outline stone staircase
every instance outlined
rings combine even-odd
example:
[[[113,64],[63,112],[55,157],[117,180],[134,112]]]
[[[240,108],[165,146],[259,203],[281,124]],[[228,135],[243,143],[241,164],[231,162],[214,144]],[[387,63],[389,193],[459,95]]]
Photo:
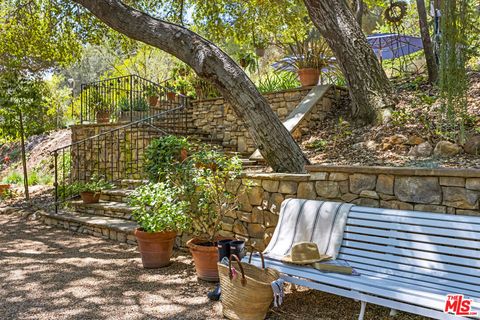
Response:
[[[87,234],[94,236],[129,244],[136,245],[136,239],[133,233],[138,224],[131,218],[132,208],[128,204],[128,197],[136,187],[147,182],[146,180],[140,180],[124,179],[119,182],[116,189],[102,191],[101,199],[99,203],[91,204],[85,204],[80,200],[73,200],[68,202],[66,207],[61,209],[57,213],[44,211],[39,212],[40,218],[45,224],[67,229],[73,232]],[[242,159],[245,168],[251,168],[263,167],[255,161],[246,159]],[[181,245],[178,241],[176,245]]]
[[[100,202],[95,204],[85,204],[80,200],[75,200],[68,202],[67,206],[57,213],[51,212],[40,212],[40,219],[46,224],[70,230],[77,233],[81,233],[129,244],[136,245],[136,240],[133,233],[138,224],[131,217],[132,208],[128,205],[127,200],[133,189],[139,185],[146,182],[142,180],[123,180],[119,182],[117,189],[107,190],[102,193]]]

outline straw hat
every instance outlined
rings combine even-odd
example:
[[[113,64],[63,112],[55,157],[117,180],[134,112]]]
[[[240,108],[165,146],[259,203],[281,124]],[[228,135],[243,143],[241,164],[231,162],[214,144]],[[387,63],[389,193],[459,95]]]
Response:
[[[312,242],[301,242],[293,245],[291,250],[291,254],[284,257],[282,260],[284,262],[296,264],[309,264],[330,259],[331,257],[327,255],[321,255],[316,244]]]

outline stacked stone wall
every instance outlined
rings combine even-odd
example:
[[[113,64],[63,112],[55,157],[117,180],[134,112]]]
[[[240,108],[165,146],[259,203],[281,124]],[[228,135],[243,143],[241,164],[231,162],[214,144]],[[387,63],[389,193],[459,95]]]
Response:
[[[231,190],[241,196],[239,210],[224,218],[221,232],[221,236],[232,236],[247,240],[249,244],[259,250],[263,250],[270,240],[278,222],[280,206],[283,200],[290,198],[315,199],[353,203],[362,206],[465,215],[480,215],[480,170],[470,169],[424,169],[408,168],[362,167],[308,166],[309,174],[277,174],[265,173],[245,174],[244,178],[231,186]],[[251,188],[245,191],[248,180],[252,184]]]

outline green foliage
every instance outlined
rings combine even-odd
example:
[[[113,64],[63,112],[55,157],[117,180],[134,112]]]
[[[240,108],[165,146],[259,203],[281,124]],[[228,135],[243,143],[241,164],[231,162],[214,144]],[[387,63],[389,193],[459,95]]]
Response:
[[[318,152],[324,151],[328,145],[328,141],[323,139],[317,139],[307,145],[305,146],[308,148],[313,149]]]
[[[298,88],[300,85],[296,74],[289,72],[278,72],[280,73],[275,73],[271,75],[267,75],[259,81],[258,86],[259,92],[264,93],[275,92],[289,89]]]
[[[50,93],[43,79],[27,77],[15,72],[5,72],[0,74],[0,141],[8,141],[15,140],[20,138],[20,112],[23,117],[25,137],[28,137],[32,135],[42,133],[56,127],[56,119],[50,115],[50,107],[48,97]]]
[[[288,43],[284,45],[287,51],[294,59],[285,60],[283,63],[295,69],[312,68],[320,70],[329,65],[329,61],[333,55],[326,41],[315,31],[303,38],[297,37],[294,38],[294,42]]]
[[[409,112],[405,110],[393,110],[391,116],[391,120],[392,124],[396,126],[401,127],[408,123],[414,119],[414,116]]]
[[[66,198],[78,195],[82,192],[88,192],[99,193],[103,190],[109,190],[114,188],[114,185],[108,182],[104,178],[97,175],[93,175],[88,182],[76,182],[65,186],[61,188],[60,193]]]
[[[445,114],[444,121],[444,128],[452,130],[458,134],[458,139],[462,144],[465,139],[465,124],[467,112],[467,96],[468,82],[466,72],[466,65],[467,57],[466,52],[467,44],[466,31],[468,26],[467,22],[468,0],[445,0],[441,2],[441,9],[442,13],[441,24],[442,38],[440,50],[440,87],[442,102],[441,114]]]
[[[181,200],[182,194],[182,189],[166,183],[149,183],[136,189],[129,198],[129,204],[133,207],[132,216],[144,232],[150,232],[177,231],[182,231],[187,229],[189,225],[190,219],[188,212],[189,205],[188,201]]]
[[[19,184],[23,183],[23,176],[20,172],[16,171],[11,171],[8,175],[3,178],[2,181],[3,183],[12,184]]]
[[[190,145],[187,139],[183,137],[178,137],[171,135],[152,140],[145,152],[145,163],[144,167],[150,181],[156,182],[165,180],[172,174],[177,173],[178,168],[182,168],[178,164],[182,162],[181,155],[182,149],[189,150]]]
[[[130,99],[126,97],[122,97],[119,102],[119,107],[121,111],[126,112],[127,112],[131,110],[133,111],[137,111],[141,112],[148,111],[150,107],[144,98],[140,97],[134,97],[132,103],[130,103]]]

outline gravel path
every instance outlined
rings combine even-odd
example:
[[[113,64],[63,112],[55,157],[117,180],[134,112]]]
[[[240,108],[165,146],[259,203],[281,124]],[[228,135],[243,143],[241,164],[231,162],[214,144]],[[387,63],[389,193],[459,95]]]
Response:
[[[0,319],[202,319],[221,319],[221,304],[209,302],[205,294],[213,288],[212,284],[197,280],[191,258],[187,253],[179,251],[175,253],[174,262],[169,268],[154,270],[143,269],[136,248],[85,235],[79,235],[67,231],[45,226],[34,220],[27,220],[17,215],[0,215]],[[347,299],[308,290],[301,290],[294,293],[288,293],[284,305],[269,315],[269,319],[357,319],[359,304]],[[369,305],[367,309],[366,319],[387,319],[388,309]],[[395,319],[423,319],[402,314]]]

